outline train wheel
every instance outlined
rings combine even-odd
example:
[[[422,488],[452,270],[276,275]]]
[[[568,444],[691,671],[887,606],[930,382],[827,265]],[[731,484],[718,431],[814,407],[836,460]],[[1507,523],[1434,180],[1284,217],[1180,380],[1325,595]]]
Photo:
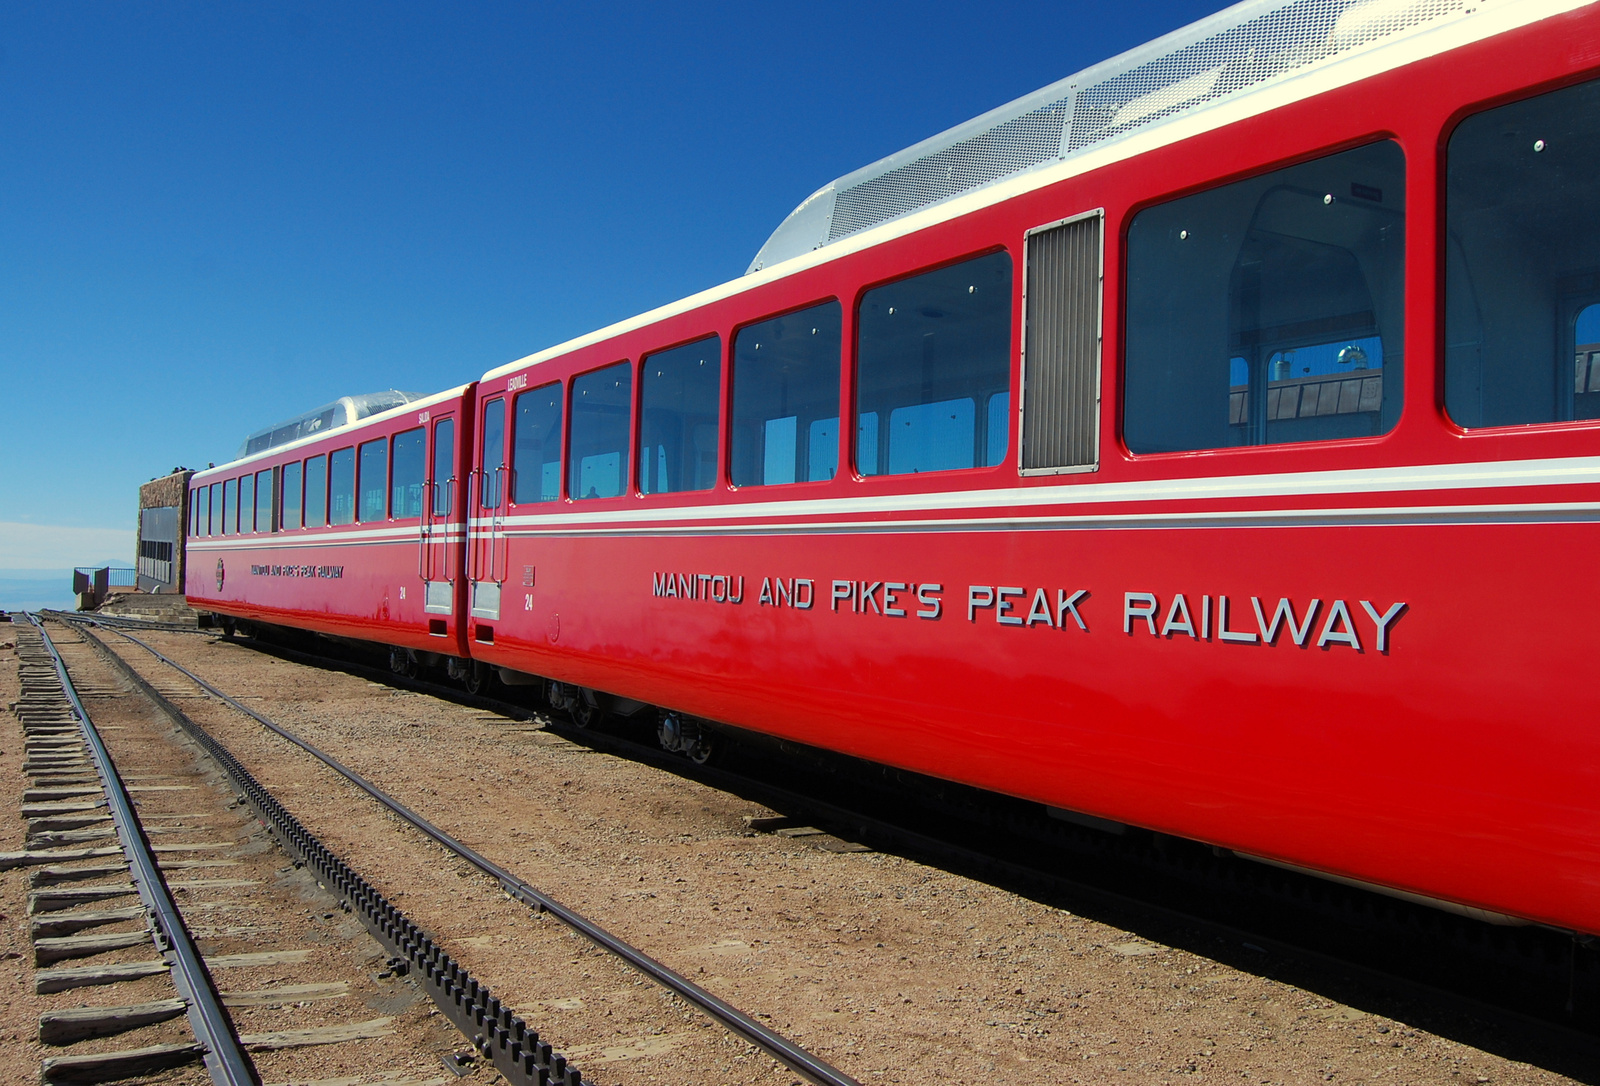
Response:
[[[703,729],[700,734],[684,751],[685,756],[696,765],[704,766],[712,764],[718,759],[722,749],[722,744],[715,732]]]
[[[468,693],[475,696],[480,694],[488,687],[489,674],[488,669],[482,662],[474,661],[467,670],[463,679],[464,686]]]
[[[606,715],[606,710],[594,700],[595,696],[592,692],[584,691],[577,699],[572,711],[573,722],[579,729],[588,729],[601,723]]]

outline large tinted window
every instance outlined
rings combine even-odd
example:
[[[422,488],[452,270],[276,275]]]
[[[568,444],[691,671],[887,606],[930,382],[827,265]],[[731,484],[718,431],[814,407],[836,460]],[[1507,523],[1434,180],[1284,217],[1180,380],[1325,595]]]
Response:
[[[385,520],[388,481],[387,474],[388,449],[386,439],[382,438],[363,443],[359,447],[359,506],[358,519],[364,523]]]
[[[208,522],[208,534],[213,535],[222,534],[223,506],[222,499],[223,487],[221,483],[211,484],[209,489]]]
[[[209,536],[211,532],[210,518],[211,512],[210,487],[201,487],[196,490],[197,502],[195,518],[192,523],[193,534],[200,536]]]
[[[644,358],[641,368],[640,486],[644,494],[711,489],[716,480],[720,408],[721,340],[716,335]]]
[[[434,430],[433,475],[433,516],[447,516],[453,511],[453,498],[455,486],[455,472],[454,468],[455,454],[453,419],[445,419],[436,424]]]
[[[1366,436],[1388,431],[1400,414],[1403,322],[1404,160],[1398,145],[1384,141],[1152,207],[1135,216],[1128,232],[1124,435],[1134,452],[1161,452]]]
[[[568,472],[568,493],[578,499],[612,497],[623,494],[629,472],[630,419],[631,411],[631,366],[623,362],[576,377],[572,382]]]
[[[484,409],[481,436],[481,461],[483,473],[480,498],[482,509],[497,509],[503,500],[502,485],[505,472],[505,402],[503,398],[496,398],[487,402]]]
[[[223,484],[223,505],[222,534],[235,534],[238,530],[238,484],[236,479],[228,479]]]
[[[284,529],[298,529],[301,525],[302,477],[303,466],[301,462],[295,461],[283,466],[281,473],[281,524]]]
[[[513,502],[524,503],[553,501],[560,497],[560,475],[562,428],[562,392],[560,382],[555,382],[521,393],[514,399],[515,421],[513,459],[514,489]]]
[[[355,514],[355,451],[352,447],[333,451],[330,458],[329,503],[329,523],[333,525],[345,525],[353,522]]]
[[[391,515],[396,518],[421,517],[425,466],[425,430],[419,427],[396,435],[392,442]]]
[[[856,463],[861,474],[902,474],[977,467],[998,463],[1004,454],[1009,413],[1012,261],[1007,253],[995,253],[873,289],[862,298],[858,324]]]
[[[841,305],[836,300],[741,328],[734,341],[732,372],[733,387],[731,473],[733,485],[742,486],[828,480],[836,474],[839,444]]]
[[[328,471],[326,455],[319,455],[305,460],[305,507],[304,524],[308,527],[319,527],[326,524],[328,507],[327,494]]]
[[[1453,421],[1468,427],[1600,418],[1600,326],[1591,307],[1600,300],[1600,84],[1590,82],[1484,112],[1462,121],[1447,146],[1445,402]]]
[[[273,471],[269,469],[257,473],[255,479],[255,530],[259,532],[269,532],[273,530],[272,510],[273,498]]]
[[[255,511],[254,494],[254,487],[255,479],[253,475],[244,475],[239,481],[239,495],[238,518],[236,530],[243,533],[248,533],[254,531],[254,515]]]

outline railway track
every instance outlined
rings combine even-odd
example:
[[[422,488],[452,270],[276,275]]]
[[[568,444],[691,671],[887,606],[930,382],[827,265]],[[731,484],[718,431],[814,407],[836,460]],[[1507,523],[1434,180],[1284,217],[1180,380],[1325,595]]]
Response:
[[[792,826],[810,822],[882,848],[898,850],[1038,896],[1069,902],[1074,910],[1097,912],[1202,953],[1311,988],[1383,1005],[1427,1029],[1585,1080],[1600,1080],[1592,952],[1550,931],[1489,929],[1484,925],[1174,842],[1096,832],[942,785],[887,780],[881,769],[818,759],[798,773],[794,761],[745,756],[731,769],[701,767],[615,732],[556,724],[566,737],[748,797],[791,816]],[[381,669],[265,644],[266,650],[526,719],[531,707],[389,674]]]
[[[148,652],[213,697],[298,746],[352,782],[404,822],[497,881],[506,894],[541,913],[547,913],[725,1026],[729,1031],[770,1054],[782,1064],[820,1086],[856,1086],[855,1080],[552,897],[454,838],[335,759],[219,689],[118,627],[116,634]],[[335,891],[358,904],[375,893],[347,869],[341,869],[287,812],[277,804],[233,757],[159,692],[127,662],[86,633],[109,663],[175,720],[220,763],[282,840]],[[525,1044],[519,1054],[517,1041],[527,1027],[476,981],[469,978],[449,991],[430,992],[467,1035],[510,1081],[529,1060]],[[448,987],[451,965],[434,965],[422,949],[433,945],[424,935],[393,920],[383,907],[373,909],[372,933],[401,960],[409,955],[425,984]],[[579,1086],[579,1074],[559,1054],[549,1057],[550,1081]],[[481,1013],[460,1009],[461,992],[480,992]],[[532,1081],[545,1082],[534,1067]],[[79,629],[92,624],[71,619]],[[435,971],[445,979],[435,982]]]
[[[419,1053],[383,1041],[398,1034],[396,1016],[326,1022],[348,995],[381,996],[399,1008],[424,993],[508,1082],[583,1086],[582,1073],[345,862],[314,837],[219,744],[159,690],[132,671],[86,630],[59,649],[41,622],[18,628],[22,696],[16,707],[28,733],[30,788],[23,814],[30,819],[29,849],[5,861],[32,868],[35,958],[41,966],[80,956],[93,964],[36,971],[36,989],[42,994],[133,984],[147,996],[152,982],[170,978],[168,997],[49,1011],[40,1021],[41,1041],[57,1050],[40,1068],[44,1081],[125,1080],[202,1059],[213,1083],[247,1084],[291,1076],[303,1062],[291,1055],[317,1046],[364,1042],[356,1067],[415,1067]],[[108,745],[85,702],[125,698],[135,692],[160,714],[117,713],[121,735]],[[291,918],[304,918],[309,897],[325,942],[343,943],[332,952],[261,946],[282,941]],[[218,984],[218,971],[250,975],[270,967],[273,982],[252,990]],[[97,660],[111,674],[81,697],[71,671],[93,671]],[[149,1042],[106,1048],[106,1036],[135,1037]],[[359,921],[367,936],[338,931],[347,917]],[[172,1020],[186,1016],[190,1034],[173,1038]],[[377,975],[364,967],[374,958],[384,963]],[[280,984],[286,972],[302,983]],[[267,849],[268,833],[282,851]]]

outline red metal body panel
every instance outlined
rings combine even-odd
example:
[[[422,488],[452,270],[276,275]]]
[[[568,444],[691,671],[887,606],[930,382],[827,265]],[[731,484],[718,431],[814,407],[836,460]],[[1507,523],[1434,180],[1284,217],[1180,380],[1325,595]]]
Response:
[[[515,505],[487,516],[472,494],[472,538],[460,558],[499,598],[473,618],[458,592],[450,645],[486,662],[959,781],[1316,869],[1569,928],[1600,933],[1600,736],[1587,692],[1600,587],[1585,571],[1600,548],[1600,422],[1463,431],[1441,409],[1441,159],[1452,125],[1481,107],[1598,74],[1600,11],[1590,7],[1341,86],[852,251],[490,379],[459,397],[463,455],[485,400],[627,360],[635,366],[633,441],[636,459],[640,357],[716,332],[723,343],[721,483],[710,491]],[[1152,203],[1378,139],[1394,139],[1406,156],[1404,411],[1381,437],[1139,456],[1121,442],[1123,240],[1132,216]],[[1106,217],[1100,467],[1083,475],[1019,477],[1015,420],[1001,467],[869,478],[850,471],[849,424],[841,425],[840,472],[831,481],[733,489],[728,480],[729,348],[740,326],[834,297],[843,306],[843,343],[855,343],[855,305],[869,287],[974,254],[1004,250],[1014,258],[1012,390],[1020,389],[1024,236],[1029,229],[1102,207]],[[434,648],[421,615],[398,605],[393,589],[415,578],[415,550],[325,529],[259,540],[191,540],[191,603],[214,611],[417,648]],[[302,561],[307,548],[359,575],[288,583],[244,576],[250,564]],[[1159,633],[1183,593],[1194,630]],[[847,420],[855,376],[847,345],[839,386]],[[214,550],[231,571],[218,592],[205,576]],[[315,445],[320,451],[360,439],[344,430]],[[375,423],[373,432],[413,425],[406,414]]]
[[[1595,587],[1571,576],[1600,546],[1600,526],[1563,510],[1595,507],[1600,487],[1559,485],[1560,459],[1600,454],[1600,429],[1581,423],[1466,433],[1440,407],[1437,234],[1442,146],[1454,121],[1484,103],[1595,73],[1600,19],[1592,9],[1410,65],[981,209],[540,363],[525,379],[534,386],[718,332],[726,354],[739,325],[832,297],[845,307],[844,344],[854,343],[854,305],[869,286],[1001,246],[1017,260],[1012,389],[1020,384],[1022,244],[1027,229],[1100,207],[1106,212],[1102,457],[1095,474],[1018,478],[1015,429],[1004,466],[963,472],[863,478],[844,469],[831,482],[515,506],[477,535],[506,548],[503,610],[475,657],[922,772],[1372,882],[1572,928],[1600,932],[1600,740],[1582,683],[1594,650]],[[1120,443],[1121,239],[1133,214],[1157,201],[1383,137],[1397,141],[1407,159],[1406,407],[1397,427],[1377,438],[1136,457]],[[1182,592],[1204,634],[1157,636],[1138,618],[1125,633],[1126,593],[1153,593],[1159,623]],[[942,586],[939,618],[918,618],[915,587],[898,595],[905,617],[881,614],[889,582]],[[1268,623],[1284,598],[1300,623],[1319,600],[1302,648],[1284,626],[1264,645],[1251,597]],[[761,603],[764,578],[812,580],[811,608]],[[993,605],[967,612],[972,590],[1022,589],[1002,623]],[[1037,588],[1045,588],[1050,621],[1026,621]],[[1084,631],[1056,604],[1079,589]],[[1498,463],[1502,483],[1452,466]],[[856,582],[855,602],[832,600],[834,580]],[[1364,602],[1389,621],[1384,652]],[[483,382],[480,396],[503,392],[516,373]],[[847,405],[854,383],[848,348],[840,392]],[[660,594],[663,576],[689,593]],[[1226,597],[1230,641],[1217,626]]]
[[[459,575],[465,513],[465,487],[455,486],[452,514],[435,525],[449,550],[448,603],[439,611],[428,611],[423,575],[422,517],[386,517],[382,521],[188,538],[187,548],[195,575],[189,578],[187,594],[191,606],[222,615],[289,626],[453,656],[465,656],[464,581]],[[471,460],[473,391],[470,385],[458,391],[409,404],[315,438],[259,454],[253,458],[196,474],[190,486],[199,488],[223,479],[273,468],[423,426],[429,435],[426,462],[431,473],[434,427],[445,418],[455,419],[454,460],[460,475]]]

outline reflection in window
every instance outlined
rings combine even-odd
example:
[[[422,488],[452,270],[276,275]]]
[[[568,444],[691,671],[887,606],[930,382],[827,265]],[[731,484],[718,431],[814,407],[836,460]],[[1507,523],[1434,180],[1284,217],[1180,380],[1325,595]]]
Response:
[[[514,402],[516,416],[513,458],[515,489],[513,500],[518,504],[554,501],[559,498],[562,430],[562,387],[558,381],[519,394]]]
[[[260,532],[269,532],[274,530],[272,515],[273,493],[273,471],[269,469],[257,473],[255,477],[255,531]]]
[[[347,525],[353,523],[355,514],[355,450],[349,447],[332,452],[330,460],[329,501],[329,523],[333,525]]]
[[[631,365],[624,362],[574,378],[571,388],[571,420],[568,468],[568,486],[570,497],[580,499],[614,497],[622,494],[628,474],[628,450],[630,442],[631,388]]]
[[[306,527],[321,527],[327,523],[327,484],[328,476],[326,455],[319,455],[305,460],[305,510],[304,523]]]
[[[281,525],[286,530],[298,529],[301,525],[302,479],[303,464],[296,461],[285,465],[281,471]]]
[[[1600,329],[1594,315],[1600,293],[1600,83],[1595,80],[1467,117],[1455,130],[1448,143],[1445,270],[1445,400],[1451,419],[1466,428],[1600,418],[1600,382],[1595,381],[1595,352],[1600,349]]]
[[[645,357],[641,369],[640,487],[645,494],[705,490],[716,484],[721,358],[720,337],[712,337]]]
[[[1141,212],[1129,227],[1124,435],[1133,452],[1163,452],[1368,436],[1387,432],[1398,418],[1401,404],[1400,358],[1403,330],[1404,160],[1397,144],[1384,141],[1179,199]]]
[[[374,522],[385,520],[387,489],[387,466],[388,452],[386,439],[382,438],[363,443],[359,446],[359,504],[358,519],[363,522]]]
[[[418,427],[395,435],[392,441],[390,515],[396,519],[419,517],[422,511],[425,464],[425,429]]]
[[[734,340],[732,368],[733,403],[731,478],[735,486],[764,485],[832,479],[837,469],[842,310],[838,301],[829,302],[742,328]]]
[[[505,424],[505,402],[503,398],[489,400],[484,409],[481,437],[481,462],[483,474],[480,496],[481,507],[486,510],[499,508],[503,499],[502,484],[506,462],[504,436]]]
[[[857,466],[862,474],[902,474],[970,468],[998,463],[1006,444],[1006,413],[995,419],[986,408],[992,397],[1010,388],[1012,258],[1002,251],[876,288],[864,295],[859,313],[857,384]],[[874,421],[870,436],[866,421],[870,415]],[[1000,427],[999,435],[990,433],[992,423]]]
[[[454,460],[455,456],[453,419],[445,419],[436,424],[434,430],[433,473],[432,477],[433,487],[432,514],[437,517],[449,516],[453,508],[455,481]]]

